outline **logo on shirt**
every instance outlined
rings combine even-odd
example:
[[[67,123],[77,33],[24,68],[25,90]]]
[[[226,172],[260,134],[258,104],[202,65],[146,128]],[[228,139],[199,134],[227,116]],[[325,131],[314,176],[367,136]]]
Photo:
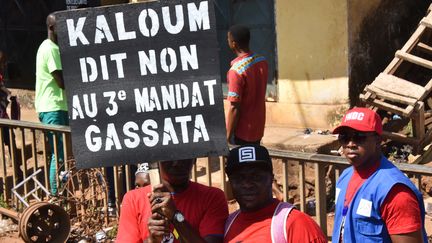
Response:
[[[254,161],[256,160],[255,148],[253,147],[244,147],[239,149],[239,162],[243,162]]]
[[[371,216],[372,206],[372,201],[367,200],[365,199],[361,199],[357,209],[357,214],[360,215],[367,217],[369,217]]]

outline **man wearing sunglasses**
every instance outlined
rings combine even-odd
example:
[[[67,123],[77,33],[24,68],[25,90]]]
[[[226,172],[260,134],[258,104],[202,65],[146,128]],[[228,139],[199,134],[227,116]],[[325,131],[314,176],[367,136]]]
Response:
[[[386,158],[381,153],[382,122],[378,114],[368,108],[355,108],[349,110],[338,127],[332,132],[339,135],[338,139],[341,144],[343,154],[352,166],[345,170],[340,177],[336,185],[336,197],[335,220],[332,238],[332,243],[347,242],[380,242],[409,243],[428,242],[424,226],[424,220],[425,212],[422,195],[410,180]]]

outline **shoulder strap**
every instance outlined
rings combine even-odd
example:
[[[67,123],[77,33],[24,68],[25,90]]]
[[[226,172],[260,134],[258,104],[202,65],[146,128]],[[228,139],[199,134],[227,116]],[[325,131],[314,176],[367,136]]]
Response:
[[[229,215],[226,221],[225,226],[224,233],[224,237],[226,236],[231,226],[239,214],[240,212],[240,210],[236,210],[236,211]]]
[[[274,214],[272,218],[271,229],[271,233],[272,243],[286,243],[287,241],[286,228],[286,224],[288,216],[291,211],[294,207],[293,205],[285,202],[280,202],[275,210]]]

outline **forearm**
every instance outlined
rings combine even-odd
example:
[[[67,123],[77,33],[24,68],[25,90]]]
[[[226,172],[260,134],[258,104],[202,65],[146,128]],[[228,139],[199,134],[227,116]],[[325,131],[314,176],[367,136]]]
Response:
[[[227,140],[229,140],[233,135],[237,126],[237,122],[238,124],[240,110],[238,105],[235,105],[231,104],[231,105],[228,112],[227,125]]]
[[[61,70],[56,70],[51,73],[55,81],[59,87],[59,88],[64,89],[65,89],[64,84],[64,82],[62,72]]]
[[[396,234],[390,235],[390,237],[393,243],[422,243],[423,241],[423,239],[422,230],[418,230],[418,231],[410,233],[404,234],[394,235]]]

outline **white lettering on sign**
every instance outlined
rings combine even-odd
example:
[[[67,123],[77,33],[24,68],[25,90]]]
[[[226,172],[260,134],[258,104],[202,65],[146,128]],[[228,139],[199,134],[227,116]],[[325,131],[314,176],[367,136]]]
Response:
[[[118,38],[120,40],[126,40],[135,39],[136,37],[136,32],[134,31],[126,31],[123,16],[123,12],[117,12],[119,13],[115,13],[116,23]]]
[[[176,34],[180,33],[184,26],[183,8],[182,5],[177,5],[175,6],[176,18],[176,23],[174,26],[171,21],[170,11],[169,7],[162,7],[162,13],[163,17],[164,25],[169,34]]]
[[[82,31],[85,23],[86,17],[82,17],[78,19],[76,27],[74,24],[74,20],[72,19],[68,19],[66,20],[68,32],[70,46],[77,46],[77,40],[79,39],[83,45],[89,45],[89,42]]]
[[[95,93],[91,93],[90,96],[87,94],[83,94],[83,98],[85,114],[90,118],[95,118],[98,112],[97,102]],[[76,120],[79,116],[80,120],[85,118],[80,99],[78,95],[74,95],[72,99],[72,120]]]
[[[207,89],[209,98],[208,105],[215,105],[214,92],[213,88],[216,84],[216,80],[209,80],[202,82],[193,82],[191,93],[188,87],[183,83],[172,85],[156,87],[153,86],[140,89],[134,89],[136,113],[148,112],[172,109],[182,109],[190,107],[188,106],[195,107],[199,106],[201,107],[206,105],[203,98],[201,89]]]
[[[141,12],[138,18],[140,32],[141,32],[143,36],[148,37],[156,36],[159,30],[159,21],[157,13],[152,9],[146,9],[142,11]],[[149,16],[151,23],[151,28],[149,29],[146,23],[147,16],[148,18]]]
[[[113,42],[114,40],[110,29],[106,19],[104,15],[98,15],[96,18],[96,28],[95,39],[94,43],[97,44],[103,43],[102,42],[102,40],[105,39],[109,42]]]
[[[118,129],[114,123],[108,123],[106,129],[106,135],[104,139],[101,133],[101,129],[95,125],[88,126],[85,132],[85,137],[87,148],[93,152],[99,152],[103,147],[105,151],[117,150],[121,150],[124,146],[128,148],[137,148],[141,143],[146,147],[153,147],[159,144],[163,146],[182,143],[183,144],[190,143],[190,137],[192,134],[192,143],[198,143],[202,141],[206,142],[210,140],[208,132],[202,114],[198,114],[194,116],[189,115],[185,116],[169,117],[165,118],[163,124],[163,130],[158,130],[159,128],[156,121],[148,119],[143,122],[141,128],[142,136],[140,141],[139,126],[135,121],[127,121],[119,130],[125,138],[121,140],[118,131]],[[191,135],[187,125],[193,121],[193,130]],[[159,137],[162,137],[162,141],[160,141]],[[181,142],[179,139],[179,134],[181,138]]]
[[[210,24],[208,6],[208,1],[202,1],[204,2],[200,2],[198,10],[195,3],[188,3],[187,7],[188,9],[188,14],[190,31],[193,32],[198,31],[198,29],[206,30],[210,29]]]
[[[355,120],[362,121],[364,118],[364,113],[362,112],[351,112],[346,115],[344,120],[345,122],[349,120]]]
[[[180,33],[184,28],[184,22],[185,16],[182,5],[175,5],[175,18],[173,19],[171,15],[169,6],[162,7],[161,16],[153,9],[143,9],[135,20],[139,29],[138,33],[145,37],[155,37],[160,31],[160,17],[162,20],[163,26],[168,33],[175,35]],[[78,46],[78,39],[82,45],[88,45],[90,44],[83,31],[84,28],[91,28],[95,30],[94,44],[101,44],[104,38],[108,42],[115,41],[108,22],[105,15],[98,15],[94,21],[85,17],[80,17],[75,24],[74,19],[66,19],[68,36],[69,36],[69,46]],[[208,1],[202,1],[199,3],[187,3],[187,15],[189,22],[189,32],[196,32],[200,30],[204,31],[210,29],[210,22]],[[127,30],[123,12],[117,12],[115,15],[115,25],[118,41],[132,40],[137,38],[137,30]]]

